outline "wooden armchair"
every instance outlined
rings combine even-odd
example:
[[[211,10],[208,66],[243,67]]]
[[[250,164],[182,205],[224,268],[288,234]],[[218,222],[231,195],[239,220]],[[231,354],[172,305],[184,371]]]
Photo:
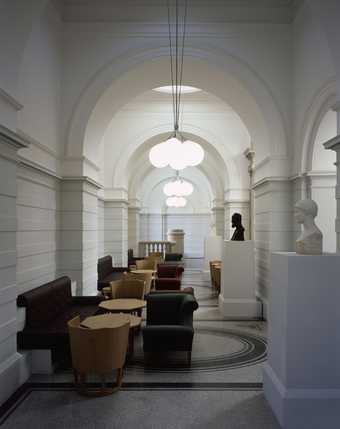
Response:
[[[112,299],[122,299],[126,298],[143,299],[145,291],[145,281],[134,279],[124,279],[111,282],[111,291]]]
[[[152,285],[153,275],[151,271],[150,272],[146,272],[134,273],[133,272],[127,273],[123,276],[123,280],[125,281],[130,280],[139,280],[145,282],[145,290],[144,294],[146,295],[151,292]]]
[[[220,292],[221,284],[221,261],[217,260],[215,261],[211,261],[209,262],[210,268],[210,272],[212,288],[218,293]]]
[[[78,316],[68,322],[72,360],[76,387],[79,393],[91,396],[101,396],[111,394],[121,387],[123,375],[123,367],[125,363],[128,342],[130,323],[128,322],[124,325],[116,328],[94,329],[83,328],[80,324],[80,317]],[[86,382],[87,375],[91,373],[98,374],[101,378],[102,383],[101,388],[87,389]],[[105,377],[109,374],[111,374],[113,370],[117,370],[116,387],[112,388],[108,388],[105,383]]]
[[[137,270],[152,270],[156,271],[157,267],[158,262],[159,264],[159,259],[157,258],[146,258],[148,259],[138,260],[137,259],[136,263]]]

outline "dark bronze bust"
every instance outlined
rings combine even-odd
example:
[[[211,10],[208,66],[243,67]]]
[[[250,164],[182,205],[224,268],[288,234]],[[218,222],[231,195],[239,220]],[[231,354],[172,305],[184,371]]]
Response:
[[[231,239],[231,241],[244,241],[244,228],[242,225],[242,218],[241,214],[237,213],[234,213],[232,216],[232,227],[236,229],[235,230]]]

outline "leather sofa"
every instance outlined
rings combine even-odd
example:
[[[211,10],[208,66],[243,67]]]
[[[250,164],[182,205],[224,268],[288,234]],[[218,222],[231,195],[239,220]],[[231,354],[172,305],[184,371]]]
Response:
[[[98,296],[92,296],[72,297],[71,290],[71,281],[69,277],[64,276],[22,294],[17,297],[17,303],[18,307],[25,307],[26,311],[26,317],[25,326],[23,330],[17,333],[17,343],[19,349],[50,349],[52,352],[52,358],[55,362],[59,357],[63,358],[69,354],[69,336],[67,322],[78,315],[83,318],[99,313],[98,304],[104,299]]]
[[[147,304],[147,316],[146,325],[143,329],[143,349],[145,353],[177,351],[183,351],[187,352],[189,365],[191,361],[191,352],[194,333],[193,324],[193,312],[198,308],[198,304],[194,296],[188,293],[153,293],[146,296]]]
[[[124,272],[129,272],[131,268],[125,267],[113,267],[112,262],[112,257],[108,255],[98,259],[97,266],[98,279],[97,284],[97,288],[99,292],[105,287],[110,287],[110,282],[121,279]]]

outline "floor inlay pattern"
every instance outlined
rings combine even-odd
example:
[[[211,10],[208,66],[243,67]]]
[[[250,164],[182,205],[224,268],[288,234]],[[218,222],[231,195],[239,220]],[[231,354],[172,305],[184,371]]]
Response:
[[[201,326],[195,328],[195,334],[193,348],[191,365],[188,367],[182,354],[178,353],[169,354],[161,359],[162,364],[157,364],[157,362],[147,362],[141,349],[137,350],[133,359],[128,365],[127,369],[139,369],[145,371],[170,372],[215,371],[226,370],[256,364],[262,362],[266,359],[266,340],[260,336],[240,331],[236,331],[228,329],[209,327],[205,327]]]

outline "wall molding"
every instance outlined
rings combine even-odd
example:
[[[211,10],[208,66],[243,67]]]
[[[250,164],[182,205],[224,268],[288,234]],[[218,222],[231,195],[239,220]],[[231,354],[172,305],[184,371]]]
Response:
[[[57,175],[54,171],[42,166],[39,164],[25,158],[26,157],[19,156],[19,164],[30,169],[34,170],[49,176],[55,179],[61,180],[63,176]]]
[[[28,146],[33,146],[52,156],[58,160],[60,161],[60,159],[58,156],[57,152],[48,147],[35,139],[31,136],[26,133],[22,130],[18,128],[17,133],[22,139],[22,140],[26,142]]]
[[[17,111],[18,111],[22,110],[24,106],[17,100],[11,95],[3,89],[1,87],[0,89],[0,96],[3,100],[9,104]]]
[[[25,140],[20,137],[17,133],[4,126],[0,124],[0,143],[5,143],[10,146],[11,146],[17,150],[24,148],[26,148],[29,146]]]

